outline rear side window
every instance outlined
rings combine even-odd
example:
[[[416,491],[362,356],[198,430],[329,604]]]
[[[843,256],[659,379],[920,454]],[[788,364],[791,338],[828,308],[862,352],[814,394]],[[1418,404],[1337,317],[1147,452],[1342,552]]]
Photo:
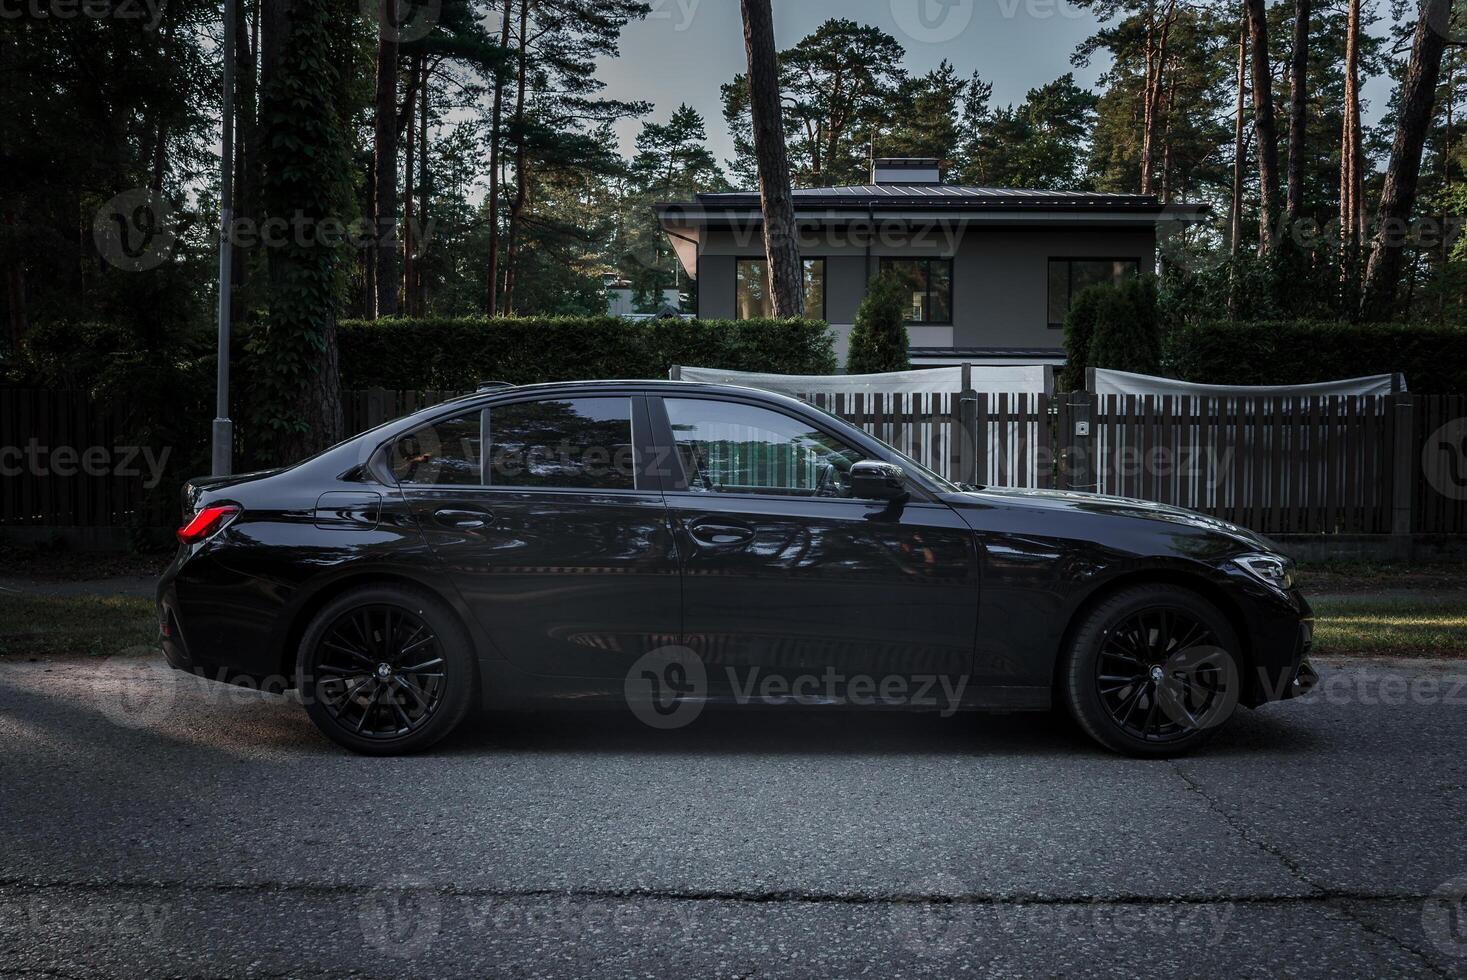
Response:
[[[488,414],[488,436],[490,444],[488,474],[490,486],[519,488],[635,490],[635,454],[633,448],[631,401],[628,397],[596,397],[523,402],[493,407]]]
[[[394,475],[401,485],[475,486],[482,485],[482,453],[481,412],[477,409],[470,414],[433,424],[401,437],[393,444],[392,467]]]

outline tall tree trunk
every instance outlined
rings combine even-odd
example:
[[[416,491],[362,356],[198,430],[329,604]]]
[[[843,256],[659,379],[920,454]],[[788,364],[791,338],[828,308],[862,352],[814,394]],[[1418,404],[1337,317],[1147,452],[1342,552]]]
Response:
[[[1238,61],[1236,77],[1236,94],[1232,194],[1229,219],[1230,243],[1230,253],[1236,257],[1241,247],[1242,233],[1243,200],[1245,189],[1246,163],[1245,154],[1245,102],[1247,83],[1248,31],[1245,17],[1240,25],[1238,45]]]
[[[1291,227],[1296,227],[1302,216],[1304,205],[1304,189],[1307,113],[1307,74],[1311,11],[1310,0],[1295,0],[1295,16],[1293,46],[1291,56],[1291,78],[1286,217]]]
[[[1147,26],[1144,88],[1143,127],[1141,157],[1141,194],[1154,194],[1155,147],[1161,109],[1161,94],[1164,82],[1170,29],[1175,19],[1175,0],[1169,0],[1159,29],[1152,12]]]
[[[528,159],[525,120],[527,63],[528,57],[528,11],[530,0],[521,0],[519,30],[517,93],[515,115],[516,149],[515,165],[516,195],[511,207],[506,254],[506,267],[503,306],[504,313],[514,313],[514,293],[516,282],[519,242],[523,212],[528,199]]]
[[[259,3],[253,4],[247,16],[244,2],[232,4],[238,17],[236,28],[235,171],[233,190],[233,212],[236,222],[256,222],[259,181],[258,165],[259,153],[258,141],[256,60],[260,42]],[[236,291],[245,300],[231,304],[231,322],[237,324],[246,319],[250,306],[247,292],[250,266],[246,249],[236,246],[232,251],[231,280]]]
[[[1260,191],[1260,231],[1259,254],[1266,255],[1271,251],[1277,222],[1278,154],[1264,0],[1245,0],[1251,49],[1252,83]]]
[[[402,258],[403,281],[402,286],[402,302],[408,316],[416,315],[414,304],[415,293],[414,286],[415,265],[414,254],[416,245],[414,232],[415,216],[415,189],[414,185],[416,144],[415,119],[416,101],[420,88],[422,60],[420,56],[413,59],[411,70],[412,81],[405,99],[405,114],[407,118],[403,140],[404,162]]]
[[[399,0],[379,0],[380,4],[375,94],[375,170],[374,174],[375,194],[376,291],[373,318],[397,314],[397,291],[398,287],[397,254],[398,241],[397,230],[398,211],[397,178],[397,110],[396,101],[398,64],[397,23],[396,11]]]
[[[419,227],[416,235],[417,245],[417,256],[415,260],[416,295],[415,308],[419,316],[427,316],[427,277],[424,273],[423,258],[429,246],[431,194],[429,160],[429,81],[430,69],[424,63],[419,96],[420,117],[419,121],[418,150],[419,173],[418,178],[418,213]]]
[[[11,353],[17,353],[28,330],[23,259],[16,255],[6,269],[6,287]],[[6,210],[3,222],[11,229],[12,235],[17,222],[16,213],[12,210]]]
[[[487,278],[487,315],[494,316],[498,313],[499,283],[499,227],[500,165],[505,78],[502,69],[496,73],[490,135],[489,182],[488,200],[489,208],[489,244]],[[508,51],[513,0],[506,0],[500,37],[500,52]]]
[[[1362,216],[1359,169],[1362,158],[1360,145],[1361,129],[1359,120],[1360,106],[1358,77],[1359,69],[1360,0],[1349,0],[1348,6],[1344,74],[1344,102],[1340,149],[1339,216],[1341,244],[1340,274],[1342,283],[1351,288],[1358,282],[1357,269],[1359,251],[1362,237],[1360,227]],[[1349,288],[1350,305],[1358,307],[1358,296]]]
[[[780,96],[779,78],[770,0],[741,0],[746,48],[753,134],[760,185],[764,238],[774,315],[778,318],[804,317],[804,277],[798,242]]]
[[[1451,12],[1449,0],[1424,0],[1406,73],[1401,84],[1397,124],[1389,168],[1386,174],[1366,270],[1362,314],[1366,320],[1388,319],[1393,315],[1403,263],[1403,252],[1416,195],[1423,149],[1433,115],[1441,61],[1445,45],[1444,35],[1432,25],[1446,25]]]

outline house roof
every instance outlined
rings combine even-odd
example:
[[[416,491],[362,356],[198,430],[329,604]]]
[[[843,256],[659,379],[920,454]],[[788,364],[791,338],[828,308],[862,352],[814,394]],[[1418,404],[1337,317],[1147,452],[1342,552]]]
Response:
[[[856,210],[879,209],[963,211],[975,210],[1005,210],[1132,211],[1161,212],[1165,208],[1155,195],[1101,193],[1077,191],[980,187],[925,183],[883,183],[854,186],[793,189],[794,203],[798,209]],[[662,215],[737,212],[759,209],[760,197],[756,190],[698,194],[691,202],[670,202],[657,205]]]

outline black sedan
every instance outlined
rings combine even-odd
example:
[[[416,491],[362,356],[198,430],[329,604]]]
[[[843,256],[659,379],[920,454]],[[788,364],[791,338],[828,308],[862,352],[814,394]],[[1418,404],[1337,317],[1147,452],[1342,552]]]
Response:
[[[681,725],[706,704],[855,705],[916,710],[1043,711],[1062,704],[1092,738],[1117,751],[1155,757],[1193,749],[1242,706],[1293,697],[1311,688],[1312,611],[1294,587],[1292,563],[1256,534],[1202,515],[1146,502],[1075,493],[959,487],[858,429],[794,399],[747,389],[694,384],[604,382],[493,388],[389,423],[285,470],[197,481],[186,487],[179,551],[159,586],[162,646],[170,665],[221,681],[295,690],[323,733],[356,752],[388,754],[424,749],[449,734],[471,710],[544,705],[625,705],[659,728]]]

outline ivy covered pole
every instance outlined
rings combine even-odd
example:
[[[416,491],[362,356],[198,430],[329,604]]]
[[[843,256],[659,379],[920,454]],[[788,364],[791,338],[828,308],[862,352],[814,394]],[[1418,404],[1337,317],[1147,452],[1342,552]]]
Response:
[[[223,74],[220,206],[220,247],[218,289],[218,336],[216,410],[212,431],[212,473],[216,476],[226,476],[232,473],[232,422],[229,416],[230,334],[232,271],[232,203],[235,44],[236,20],[233,0],[225,0],[223,18]]]

